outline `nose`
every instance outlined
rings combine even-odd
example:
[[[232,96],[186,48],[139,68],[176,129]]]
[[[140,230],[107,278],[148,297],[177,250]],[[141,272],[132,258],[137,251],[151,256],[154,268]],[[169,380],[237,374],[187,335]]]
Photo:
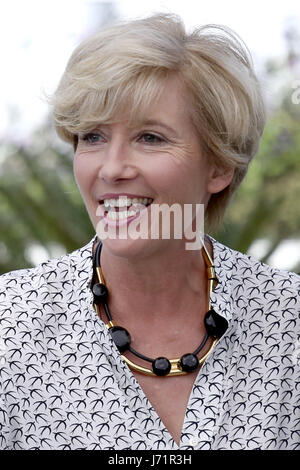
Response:
[[[137,173],[136,168],[132,165],[129,144],[122,138],[116,138],[107,143],[106,148],[104,151],[103,157],[101,160],[100,166],[98,174],[99,178],[108,183],[116,182],[123,179],[131,179],[135,177]]]

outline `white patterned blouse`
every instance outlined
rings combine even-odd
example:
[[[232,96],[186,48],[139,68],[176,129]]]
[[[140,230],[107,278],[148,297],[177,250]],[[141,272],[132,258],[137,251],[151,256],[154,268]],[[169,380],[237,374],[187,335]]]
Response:
[[[92,248],[96,235],[87,245],[69,254],[42,263],[35,268],[13,271],[0,276],[0,449],[87,449],[126,450],[259,449],[300,449],[300,277],[295,274],[272,268],[227,247],[212,239],[215,268],[219,283],[211,297],[212,307],[229,322],[228,328],[198,373],[188,403],[179,447],[175,442],[142,390],[131,371],[123,361],[104,324],[95,313],[90,285],[93,273],[92,260]]]

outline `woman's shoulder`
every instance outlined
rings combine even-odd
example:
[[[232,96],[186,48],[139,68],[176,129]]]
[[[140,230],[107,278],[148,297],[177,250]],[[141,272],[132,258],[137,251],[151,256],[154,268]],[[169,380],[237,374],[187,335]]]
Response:
[[[86,286],[92,274],[92,239],[88,244],[70,253],[43,262],[32,268],[10,271],[0,276],[0,365],[5,360],[7,367],[14,359],[15,351],[19,351],[22,358],[34,351],[38,354],[43,352],[43,343],[46,331],[47,341],[56,341],[58,336],[65,334],[65,324],[67,316],[74,322],[78,320],[84,322],[84,314],[88,309],[90,290]]]
[[[289,317],[299,321],[300,305],[300,277],[298,274],[271,266],[258,260],[254,257],[250,255],[242,253],[226,246],[216,240],[212,239],[215,266],[217,275],[220,281],[215,293],[220,296],[235,310],[240,312],[244,312],[247,317],[259,315],[263,312],[269,319]]]
[[[80,272],[82,277],[89,275],[92,256],[92,245],[94,238],[88,244],[62,256],[44,261],[34,267],[30,268],[15,270],[0,275],[0,314],[9,307],[11,308],[19,302],[24,303],[26,298],[30,301],[38,300],[42,293],[54,293],[65,288],[68,285],[73,285],[74,279],[80,278]]]
[[[272,286],[280,289],[289,286],[291,286],[300,293],[300,275],[294,272],[274,267],[260,261],[253,256],[248,254],[245,254],[227,246],[216,240],[210,237],[213,247],[215,265],[223,271],[232,273],[232,280],[239,282],[246,281],[252,284],[257,284],[261,286]]]
[[[39,288],[43,284],[47,283],[47,278],[50,279],[49,276],[51,272],[59,273],[64,263],[68,263],[69,253],[58,258],[49,259],[40,263],[36,267],[13,270],[0,275],[0,310],[4,295],[6,298],[9,294],[14,295],[30,288]]]
[[[214,307],[230,321],[232,326],[232,337],[240,344],[241,338],[243,342],[242,348],[250,352],[256,350],[260,354],[263,350],[263,355],[265,359],[270,356],[275,361],[272,347],[279,348],[283,356],[276,355],[276,361],[280,361],[282,357],[288,357],[290,362],[293,366],[300,365],[299,359],[300,333],[300,276],[295,273],[273,267],[259,261],[253,257],[230,248],[212,239],[214,254],[215,267],[219,282],[212,295]]]

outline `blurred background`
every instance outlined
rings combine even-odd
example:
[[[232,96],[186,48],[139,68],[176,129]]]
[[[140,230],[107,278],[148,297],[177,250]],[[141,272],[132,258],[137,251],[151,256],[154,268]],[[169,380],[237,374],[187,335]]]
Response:
[[[51,112],[44,96],[54,92],[70,55],[78,43],[93,31],[117,19],[141,17],[156,12],[173,12],[181,16],[188,30],[205,23],[225,24],[235,30],[247,44],[252,54],[256,72],[262,85],[268,109],[268,120],[259,151],[250,167],[247,177],[232,202],[221,230],[211,234],[221,242],[237,250],[248,253],[273,266],[296,272],[300,270],[300,1],[271,2],[258,0],[249,2],[213,0],[209,2],[190,0],[145,1],[141,0],[107,1],[69,0],[1,0],[0,5],[0,44],[1,66],[0,109],[0,273],[22,268],[32,267],[45,260],[70,252],[88,243],[95,233],[85,209],[73,177],[71,148],[57,139],[53,128]]]

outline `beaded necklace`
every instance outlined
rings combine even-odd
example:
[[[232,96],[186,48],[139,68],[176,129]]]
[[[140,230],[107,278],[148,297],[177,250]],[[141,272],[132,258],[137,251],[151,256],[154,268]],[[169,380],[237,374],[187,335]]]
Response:
[[[93,268],[97,274],[98,282],[92,286],[92,291],[94,299],[93,305],[100,319],[100,305],[103,305],[106,314],[109,321],[106,325],[116,346],[121,354],[122,358],[132,370],[139,372],[146,375],[157,376],[165,376],[184,375],[195,370],[200,367],[211,352],[219,339],[227,329],[228,324],[226,319],[218,314],[211,308],[210,301],[210,295],[218,282],[212,260],[203,242],[202,253],[206,266],[208,281],[208,310],[204,318],[206,332],[198,348],[192,353],[187,353],[179,358],[169,359],[165,357],[150,358],[136,351],[131,345],[131,337],[129,332],[121,326],[116,325],[111,316],[107,303],[109,295],[104,278],[100,263],[100,259],[102,243],[100,239],[93,256]],[[136,356],[144,360],[151,363],[151,369],[136,364],[127,358],[123,353],[128,350]],[[213,337],[213,342],[205,355],[200,358],[197,357],[198,353],[202,350],[207,342],[209,337]]]

